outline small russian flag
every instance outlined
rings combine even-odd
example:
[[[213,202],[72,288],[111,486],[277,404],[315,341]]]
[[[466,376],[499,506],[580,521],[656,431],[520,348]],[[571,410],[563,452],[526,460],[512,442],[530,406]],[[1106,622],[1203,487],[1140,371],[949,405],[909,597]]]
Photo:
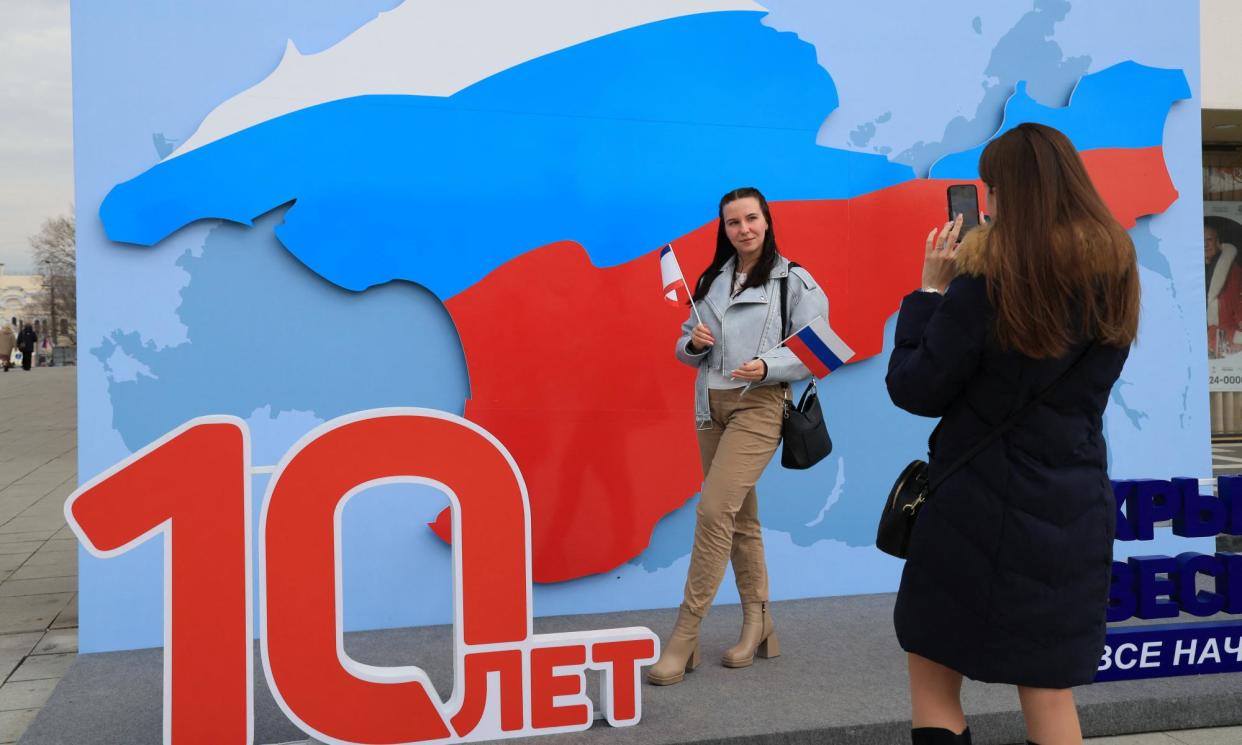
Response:
[[[675,305],[685,301],[688,297],[688,289],[671,245],[669,244],[660,250],[659,258],[663,289],[667,301]]]
[[[819,316],[784,341],[784,345],[789,348],[817,379],[821,379],[844,364],[854,356],[854,351],[833,331],[824,317]]]

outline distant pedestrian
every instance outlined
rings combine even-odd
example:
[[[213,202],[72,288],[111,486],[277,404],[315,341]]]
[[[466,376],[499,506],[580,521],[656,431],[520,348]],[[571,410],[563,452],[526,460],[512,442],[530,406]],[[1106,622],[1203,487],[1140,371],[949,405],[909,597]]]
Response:
[[[23,328],[17,338],[17,346],[22,354],[22,369],[29,372],[32,363],[34,350],[38,340],[37,334],[28,322]]]
[[[0,323],[0,370],[7,372],[12,366],[12,353],[16,345],[16,335],[11,327],[6,324]]]

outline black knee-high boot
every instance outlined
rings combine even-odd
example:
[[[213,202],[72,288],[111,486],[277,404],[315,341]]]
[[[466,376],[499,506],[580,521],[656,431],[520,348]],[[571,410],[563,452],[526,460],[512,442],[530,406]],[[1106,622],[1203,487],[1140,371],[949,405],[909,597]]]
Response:
[[[950,730],[942,728],[921,727],[910,730],[912,745],[971,745],[971,736],[969,728],[965,729],[961,734],[955,734]]]

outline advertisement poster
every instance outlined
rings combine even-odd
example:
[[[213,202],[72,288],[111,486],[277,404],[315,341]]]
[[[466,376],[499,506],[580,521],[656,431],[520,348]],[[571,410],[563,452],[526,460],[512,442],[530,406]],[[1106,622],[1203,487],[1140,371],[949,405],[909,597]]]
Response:
[[[1204,201],[1204,235],[1205,281],[1209,360],[1209,391],[1214,392],[1242,392],[1242,266],[1239,262],[1238,247],[1242,245],[1242,201]]]

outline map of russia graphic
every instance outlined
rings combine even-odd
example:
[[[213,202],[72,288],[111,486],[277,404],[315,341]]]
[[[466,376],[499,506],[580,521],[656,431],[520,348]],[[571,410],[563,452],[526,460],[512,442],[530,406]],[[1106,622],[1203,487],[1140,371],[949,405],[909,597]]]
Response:
[[[782,251],[811,270],[828,292],[833,325],[863,360],[880,352],[882,327],[906,290],[917,285],[917,256],[927,227],[943,220],[945,179],[974,180],[977,150],[942,159],[927,180],[885,158],[819,147],[814,133],[836,105],[836,89],[807,44],[759,24],[760,13],[714,13],[664,21],[602,37],[504,71],[448,97],[360,96],[289,113],[167,160],[114,189],[99,210],[109,238],[150,246],[197,219],[220,218],[244,224],[282,204],[294,203],[276,234],[291,253],[329,282],[357,291],[399,278],[423,284],[445,302],[462,341],[471,383],[465,414],[509,444],[531,487],[535,580],[549,583],[609,570],[643,551],[656,522],[696,493],[700,477],[688,394],[693,373],[672,360],[672,341],[685,314],[657,298],[655,249],[672,240],[691,280],[707,261],[714,238],[713,205],[724,187],[754,182],[771,198]],[[1181,72],[1127,63],[1084,77],[1066,109],[1042,108],[1019,89],[1007,106],[1004,127],[1028,120],[1053,122],[1078,144],[1098,186],[1123,225],[1164,210],[1177,197],[1164,166],[1160,140],[1168,107],[1191,94]],[[735,72],[726,85],[747,87],[764,106],[738,109],[717,72],[725,62]],[[511,373],[514,360],[537,359],[546,374],[517,382]],[[585,322],[608,330],[591,341],[574,332]],[[447,538],[447,512],[433,526]],[[617,221],[637,209],[642,219]]]

